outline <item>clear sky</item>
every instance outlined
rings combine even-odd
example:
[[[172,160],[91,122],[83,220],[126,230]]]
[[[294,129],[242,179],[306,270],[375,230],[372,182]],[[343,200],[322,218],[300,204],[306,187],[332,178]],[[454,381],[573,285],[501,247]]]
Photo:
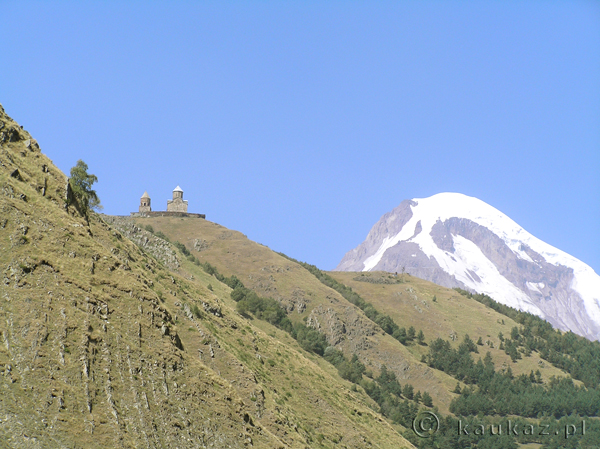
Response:
[[[0,99],[7,112],[37,139],[42,149],[65,174],[81,158],[99,178],[97,189],[107,214],[125,215],[137,210],[142,193],[148,190],[154,210],[164,210],[175,186],[182,186],[191,212],[206,213],[208,219],[241,232],[275,250],[331,270],[346,252],[362,242],[374,223],[403,200],[452,191],[474,196],[501,210],[534,235],[586,262],[600,274],[600,2],[592,1],[266,1],[222,2],[2,1]]]

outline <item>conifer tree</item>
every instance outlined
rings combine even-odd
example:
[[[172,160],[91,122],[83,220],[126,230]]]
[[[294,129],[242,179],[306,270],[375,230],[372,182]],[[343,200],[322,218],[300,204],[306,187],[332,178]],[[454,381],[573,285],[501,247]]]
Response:
[[[433,405],[432,398],[428,392],[426,391],[425,391],[422,396],[422,400],[424,405],[428,407],[432,407]]]
[[[417,335],[417,341],[419,345],[424,345],[424,334],[422,330],[419,330],[418,334]]]
[[[406,384],[404,387],[402,392],[403,396],[410,400],[412,400],[414,397],[414,390],[412,385],[410,384]]]
[[[421,393],[419,390],[414,394],[414,398],[413,398],[416,403],[420,403],[420,402],[422,398]]]

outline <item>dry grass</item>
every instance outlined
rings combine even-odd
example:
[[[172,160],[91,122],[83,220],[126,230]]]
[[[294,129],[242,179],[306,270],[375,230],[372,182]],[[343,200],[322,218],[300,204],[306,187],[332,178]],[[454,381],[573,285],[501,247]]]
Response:
[[[176,271],[168,268],[97,215],[88,224],[73,211],[65,211],[63,201],[66,178],[36,146],[29,135],[0,111],[1,119],[18,137],[0,146],[0,389],[0,438],[12,447],[197,447],[203,445],[243,447],[251,442],[256,447],[411,447],[374,409],[378,408],[360,388],[354,393],[333,367],[318,356],[303,351],[289,335],[262,321],[245,319],[236,312],[228,287],[179,254],[180,266]],[[243,234],[202,219],[160,217],[135,220],[142,228],[149,223],[174,241],[182,242],[201,262],[208,261],[224,275],[237,275],[247,287],[281,302],[294,322],[309,320],[320,327],[331,343],[349,355],[355,353],[375,375],[384,363],[396,373],[401,383],[412,383],[416,390],[428,391],[442,412],[447,412],[455,380],[419,362],[426,348],[415,345],[405,347],[379,329],[358,309],[299,265],[246,238]],[[516,374],[539,368],[537,354],[514,363],[498,348],[498,331],[507,334],[515,323],[480,304],[442,287],[409,276],[402,284],[372,284],[353,280],[357,273],[329,273],[403,326],[424,330],[427,339],[468,333],[475,342],[479,336],[495,345],[490,349],[497,367],[509,364]],[[563,373],[545,363],[541,369],[544,379]]]
[[[490,351],[497,369],[510,366],[515,375],[540,369],[544,381],[553,376],[564,376],[565,373],[542,360],[537,353],[513,362],[500,348],[499,332],[508,338],[512,328],[520,325],[511,319],[476,301],[459,294],[455,291],[409,275],[395,277],[384,272],[358,273],[352,272],[328,272],[333,278],[349,286],[366,300],[372,303],[380,311],[391,316],[398,325],[406,328],[413,326],[417,330],[423,330],[427,342],[439,338],[452,341],[452,336],[456,338],[453,343],[456,348],[467,333],[474,342],[481,337],[484,345],[479,347],[479,356],[483,357],[487,351]],[[358,281],[361,276],[394,280],[399,279],[403,283],[381,284]],[[421,355],[427,353],[427,347],[411,344],[410,350],[414,357],[420,359]]]
[[[170,270],[95,215],[87,227],[85,220],[61,207],[66,178],[37,148],[26,148],[27,134],[21,129],[15,142],[3,142],[0,151],[0,416],[0,440],[9,447],[244,447],[252,441],[253,447],[411,447],[378,413],[371,410],[373,403],[363,392],[353,392],[328,364],[300,349],[289,336],[263,322],[245,320],[234,311],[228,288],[184,259],[178,273]],[[18,130],[18,126],[2,114],[0,119]],[[188,311],[196,306],[200,312],[198,318]],[[10,176],[18,168],[19,176]]]
[[[447,413],[457,380],[421,363],[421,356],[427,352],[427,347],[415,344],[403,346],[370,322],[359,309],[350,304],[335,291],[325,286],[303,268],[263,246],[249,240],[242,234],[205,220],[158,217],[137,219],[139,225],[151,224],[156,231],[162,231],[173,240],[181,241],[197,257],[218,267],[219,271],[227,275],[235,274],[248,286],[262,295],[276,298],[291,311],[290,318],[297,321],[309,316],[313,310],[329,310],[349,328],[353,320],[357,319],[362,322],[366,334],[373,334],[361,339],[346,334],[335,345],[349,354],[357,353],[367,368],[377,374],[383,363],[395,371],[401,383],[411,383],[416,390],[428,391],[441,411]],[[564,376],[565,373],[544,361],[535,353],[514,363],[499,347],[498,332],[508,335],[515,322],[487,307],[454,291],[408,275],[403,278],[403,283],[377,284],[353,280],[362,273],[330,272],[331,276],[351,287],[380,311],[391,316],[401,326],[422,329],[428,341],[440,337],[446,339],[456,338],[455,345],[459,344],[466,333],[476,342],[480,336],[486,344],[478,349],[482,358],[489,349],[498,369],[510,366],[515,374],[526,373],[540,369],[545,380],[554,375]],[[389,279],[390,273],[370,273],[369,276],[383,277],[394,283],[396,278]],[[307,305],[302,313],[297,313],[299,298]],[[195,241],[202,242],[202,251],[194,251]]]
[[[414,348],[403,346],[368,319],[360,309],[349,303],[339,293],[324,285],[304,268],[264,246],[249,240],[242,234],[205,220],[189,218],[155,217],[135,219],[138,226],[142,228],[149,224],[157,232],[162,232],[172,240],[181,242],[201,261],[206,261],[217,267],[222,274],[229,275],[234,274],[247,286],[262,295],[274,298],[288,309],[290,319],[297,321],[316,318],[330,343],[342,350],[349,356],[356,353],[369,370],[377,375],[383,363],[394,371],[402,384],[411,383],[417,391],[428,391],[441,411],[447,414],[456,381],[446,374],[429,368],[420,361],[420,355],[414,353]],[[183,267],[198,276],[199,268],[186,261]],[[340,322],[345,327],[345,333],[339,332]],[[198,252],[196,242],[201,242],[202,249]]]

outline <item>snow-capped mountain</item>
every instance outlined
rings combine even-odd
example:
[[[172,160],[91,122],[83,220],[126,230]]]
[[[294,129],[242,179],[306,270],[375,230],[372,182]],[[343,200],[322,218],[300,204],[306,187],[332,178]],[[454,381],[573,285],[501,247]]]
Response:
[[[499,302],[538,315],[562,330],[569,330],[593,340],[600,340],[600,276],[589,266],[572,256],[540,240],[529,233],[503,213],[479,199],[456,193],[441,193],[428,198],[405,200],[396,208],[382,217],[373,227],[364,242],[346,254],[335,270],[342,271],[377,271],[400,272],[404,269],[411,274],[447,287],[459,287],[475,292],[487,294]]]

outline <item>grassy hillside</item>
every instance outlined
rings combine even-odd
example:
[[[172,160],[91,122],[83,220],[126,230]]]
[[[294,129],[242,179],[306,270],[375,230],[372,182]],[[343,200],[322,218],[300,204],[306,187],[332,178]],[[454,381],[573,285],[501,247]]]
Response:
[[[409,348],[399,343],[374,323],[357,307],[351,304],[336,291],[324,285],[299,264],[284,257],[264,246],[248,239],[240,232],[230,230],[206,220],[170,217],[135,218],[140,233],[148,225],[157,233],[164,233],[169,239],[183,243],[198,260],[211,263],[223,274],[236,276],[247,286],[261,295],[277,299],[287,311],[292,321],[308,323],[324,333],[329,344],[340,349],[349,356],[357,354],[362,362],[374,375],[378,374],[383,364],[395,372],[402,383],[411,383],[416,390],[427,391],[433,396],[435,405],[446,413],[453,395],[451,391],[455,386],[455,380],[443,373],[432,370],[412,354]],[[190,271],[194,269],[194,265],[188,262]],[[197,272],[202,270],[196,267]]]
[[[13,447],[375,447],[412,447],[377,411],[373,401],[361,390],[352,391],[350,383],[341,379],[331,365],[301,349],[289,335],[264,322],[243,318],[235,311],[229,288],[181,256],[175,247],[145,231],[148,245],[136,244],[97,215],[92,215],[89,224],[73,209],[64,209],[66,178],[40,150],[36,142],[0,109],[0,266],[3,272],[0,287],[0,446]]]
[[[289,319],[295,322],[304,322],[326,335],[328,344],[342,350],[348,359],[355,354],[367,369],[366,375],[376,381],[373,385],[380,385],[380,374],[384,364],[403,387],[409,385],[416,391],[431,394],[434,405],[442,415],[450,416],[450,404],[460,397],[463,411],[467,396],[454,393],[457,386],[466,392],[473,391],[472,380],[457,381],[456,373],[432,368],[431,343],[438,339],[448,340],[455,351],[459,351],[466,335],[470,336],[474,362],[488,354],[501,379],[516,379],[536,373],[536,394],[547,394],[543,391],[552,387],[555,401],[558,388],[554,379],[570,379],[569,373],[552,364],[537,351],[526,351],[522,343],[517,349],[518,357],[509,356],[502,345],[509,342],[516,329],[523,333],[523,324],[473,298],[414,277],[384,273],[324,273],[316,275],[317,270],[276,253],[264,246],[248,240],[244,235],[205,220],[158,217],[134,219],[136,230],[129,235],[136,240],[145,227],[181,245],[189,255],[185,269],[197,274],[203,270],[190,261],[214,264],[222,274],[237,276],[245,285],[263,296],[274,298],[287,310]],[[404,344],[381,327],[378,319],[373,319],[369,308],[376,309],[379,317],[386,316],[400,327],[424,333],[424,344],[418,344],[414,338]],[[392,409],[380,402],[379,410],[392,421],[406,423],[397,413],[403,409],[392,395]],[[365,308],[345,298],[341,291],[357,292],[369,306]],[[544,441],[521,437],[518,442],[526,447],[555,447],[543,445]],[[427,442],[412,439],[422,447],[443,447],[449,441]],[[332,288],[331,283],[319,281],[321,276],[330,276],[333,281],[351,288]],[[132,219],[122,218],[121,229],[131,225]],[[280,331],[272,334],[283,340],[291,338]],[[451,433],[456,423],[448,420],[446,430]],[[502,419],[503,415],[486,417],[493,422]],[[314,361],[326,369],[319,357],[311,356]],[[590,438],[592,442],[599,437],[594,426],[594,434]],[[596,393],[592,390],[588,398],[595,401]],[[575,388],[581,388],[582,382],[574,380]],[[369,382],[363,377],[362,385],[365,389]],[[507,447],[513,447],[512,439],[507,439]],[[258,319],[257,326],[269,326]],[[380,393],[369,391],[373,398]]]
[[[428,391],[441,411],[447,412],[457,380],[426,366],[420,360],[429,347],[416,344],[402,345],[386,334],[358,308],[349,303],[336,291],[324,285],[300,265],[247,238],[242,234],[206,220],[158,217],[134,219],[139,229],[150,225],[155,232],[162,232],[172,240],[184,243],[191,253],[201,261],[207,261],[216,266],[220,272],[239,277],[245,285],[261,294],[279,300],[289,312],[292,320],[319,320],[317,325],[327,336],[328,342],[349,354],[357,353],[365,365],[377,375],[383,363],[394,371],[401,382],[410,382],[416,390]],[[482,337],[481,358],[489,349],[497,367],[510,367],[516,375],[540,369],[543,379],[566,374],[545,361],[535,353],[513,363],[500,347],[499,332],[508,335],[518,323],[472,299],[466,298],[455,291],[408,275],[396,277],[388,273],[369,273],[329,272],[331,276],[349,286],[383,313],[389,315],[401,326],[423,331],[427,342],[439,337],[452,341],[456,348],[466,333],[475,341]],[[203,271],[197,267],[195,272]]]
[[[0,389],[0,441],[8,447],[255,447],[327,448],[478,447],[516,448],[513,438],[484,441],[449,437],[457,423],[452,410],[474,425],[478,418],[489,425],[511,416],[522,424],[546,422],[574,425],[583,411],[597,418],[600,399],[596,372],[600,347],[571,335],[560,335],[534,319],[490,305],[487,299],[450,290],[410,276],[385,273],[327,273],[277,253],[235,231],[203,219],[172,217],[134,218],[92,214],[88,221],[65,202],[67,179],[42,152],[36,142],[0,109]],[[441,431],[431,439],[418,439],[409,428],[418,410],[435,412],[441,417]],[[571,439],[572,447],[594,447],[600,437],[596,418],[589,420],[586,438]],[[519,437],[522,447],[560,448],[564,441]]]
[[[535,353],[514,362],[500,347],[501,342],[497,335],[510,336],[511,328],[520,326],[515,321],[472,299],[467,298],[455,291],[409,275],[395,274],[381,272],[357,273],[349,272],[328,272],[330,276],[347,285],[363,297],[368,299],[382,312],[389,315],[401,326],[408,327],[413,326],[417,331],[422,329],[429,341],[439,338],[450,340],[456,349],[466,333],[476,342],[480,339],[483,344],[478,348],[482,359],[487,351],[491,353],[496,366],[500,368],[510,366],[515,375],[526,374],[539,369],[542,374],[542,378],[547,380],[552,376],[564,376],[565,373],[543,360]],[[428,346],[410,345],[410,350],[418,360],[428,351]]]

